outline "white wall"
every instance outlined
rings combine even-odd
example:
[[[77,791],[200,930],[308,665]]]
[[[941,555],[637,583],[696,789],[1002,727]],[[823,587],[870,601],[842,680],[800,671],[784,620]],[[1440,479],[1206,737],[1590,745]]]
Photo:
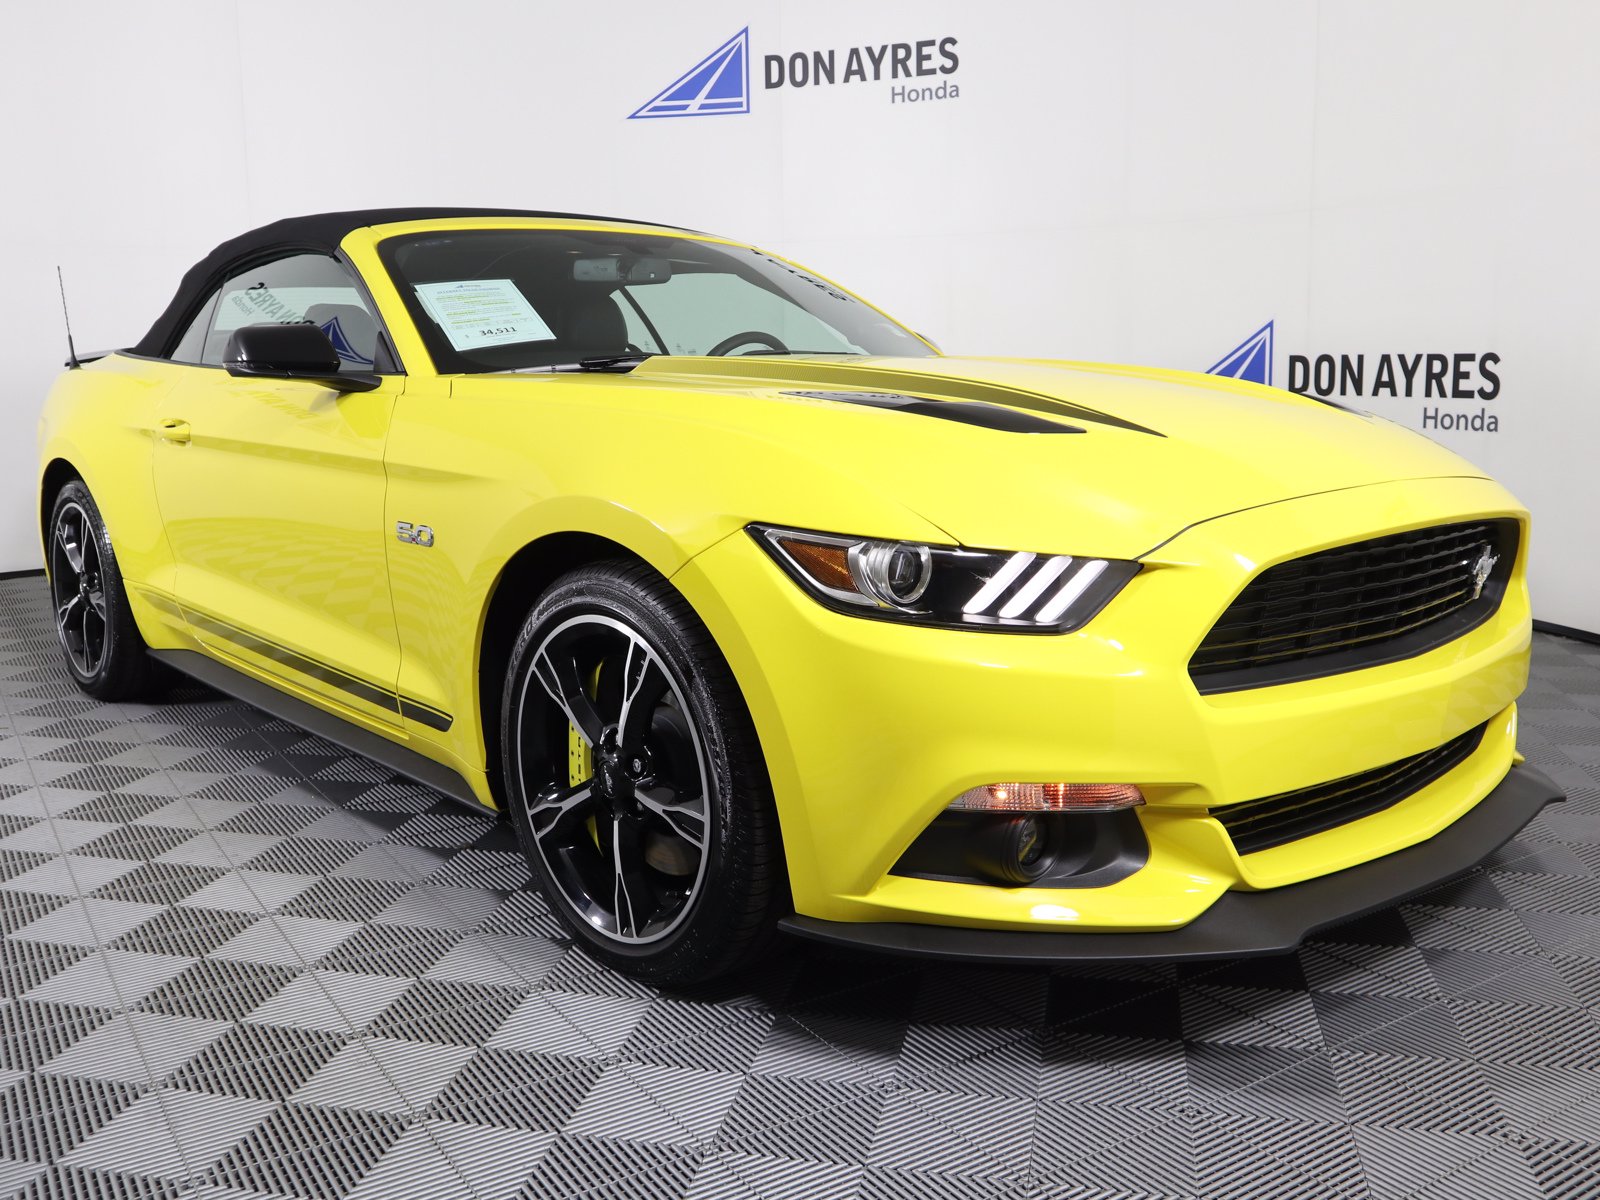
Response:
[[[32,415],[62,356],[53,264],[65,267],[80,348],[128,344],[142,334],[192,260],[237,230],[291,213],[368,205],[450,203],[571,209],[677,222],[758,241],[842,279],[953,351],[1137,361],[1204,370],[1268,320],[1276,322],[1275,382],[1284,384],[1289,354],[1498,354],[1501,393],[1484,403],[1363,396],[1347,400],[1419,427],[1426,409],[1495,415],[1497,433],[1428,431],[1503,478],[1536,513],[1535,613],[1558,623],[1600,631],[1600,404],[1588,358],[1600,321],[1600,71],[1600,6],[1575,1],[1209,0],[1114,4],[707,0],[691,5],[462,1],[73,3],[13,9],[0,53],[0,163],[5,171],[0,228],[0,375],[11,436],[0,441],[0,488],[11,518],[0,526],[0,570],[32,567]],[[895,105],[886,82],[769,91],[763,87],[763,56],[856,46],[955,36],[960,62],[957,99]],[[624,118],[746,24],[753,58],[749,114],[658,120]]]

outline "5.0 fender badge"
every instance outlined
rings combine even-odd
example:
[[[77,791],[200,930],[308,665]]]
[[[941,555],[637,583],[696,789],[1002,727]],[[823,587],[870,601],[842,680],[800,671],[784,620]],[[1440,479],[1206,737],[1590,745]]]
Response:
[[[434,531],[430,526],[422,525],[415,525],[411,522],[400,521],[396,522],[396,538],[401,542],[430,548],[434,543]]]

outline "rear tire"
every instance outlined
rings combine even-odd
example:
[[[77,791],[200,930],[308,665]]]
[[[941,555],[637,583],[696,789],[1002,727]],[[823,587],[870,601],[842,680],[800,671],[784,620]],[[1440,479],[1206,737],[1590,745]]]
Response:
[[[156,691],[157,673],[133,617],[111,541],[92,495],[80,480],[70,480],[59,490],[52,508],[45,549],[56,628],[68,669],[80,689],[99,700],[111,702],[140,698]]]
[[[687,985],[725,974],[753,959],[766,945],[787,902],[786,878],[769,783],[754,729],[732,674],[704,626],[668,582],[642,564],[607,561],[562,576],[538,601],[522,626],[511,653],[502,705],[501,739],[505,784],[512,820],[541,890],[555,915],[589,954],[617,970],[658,985]]]

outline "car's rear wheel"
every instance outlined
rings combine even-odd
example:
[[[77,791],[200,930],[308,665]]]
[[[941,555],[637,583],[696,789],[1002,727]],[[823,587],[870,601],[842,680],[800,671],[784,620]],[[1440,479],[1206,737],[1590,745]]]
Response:
[[[145,695],[153,689],[156,673],[131,611],[111,541],[94,499],[81,481],[71,480],[59,490],[51,513],[46,551],[56,628],[68,669],[81,690],[103,701],[127,700]]]
[[[512,819],[543,893],[559,919],[592,955],[623,971],[660,984],[687,984],[725,973],[747,961],[765,945],[787,896],[770,789],[753,727],[730,671],[702,624],[672,587],[642,564],[604,563],[571,572],[546,591],[527,618],[512,650],[502,707],[503,766]]]

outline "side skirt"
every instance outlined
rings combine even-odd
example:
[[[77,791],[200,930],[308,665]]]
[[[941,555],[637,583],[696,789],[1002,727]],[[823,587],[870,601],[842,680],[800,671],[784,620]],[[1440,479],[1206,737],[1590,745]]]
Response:
[[[151,657],[223,693],[291,723],[344,748],[371,759],[480,812],[491,811],[475,795],[465,780],[450,768],[229,667],[198,652],[187,650],[150,650]]]

